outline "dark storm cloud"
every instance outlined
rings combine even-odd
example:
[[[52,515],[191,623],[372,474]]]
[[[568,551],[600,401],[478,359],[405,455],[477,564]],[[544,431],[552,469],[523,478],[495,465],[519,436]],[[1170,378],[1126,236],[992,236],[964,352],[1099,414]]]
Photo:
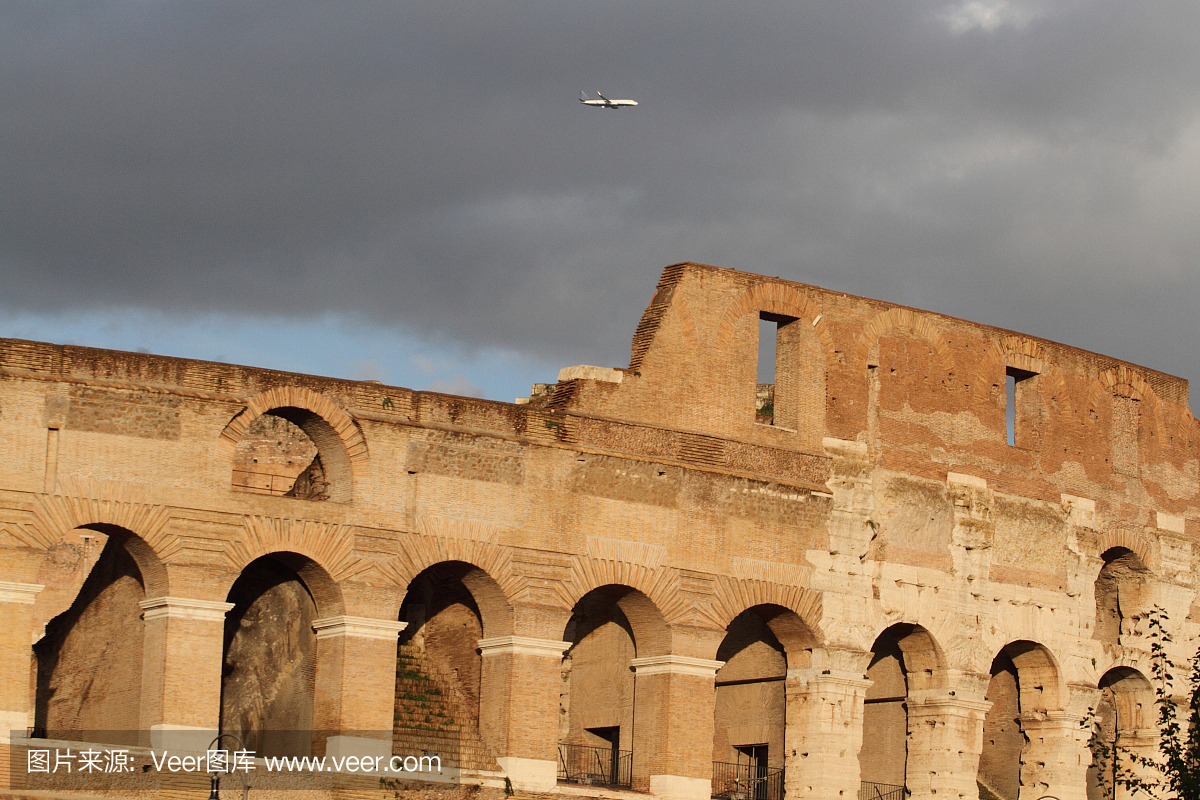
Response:
[[[46,310],[126,306],[251,314],[349,314],[475,344],[491,342],[573,362],[620,363],[661,267],[686,258],[827,285],[1059,339],[1186,375],[1197,338],[1190,328],[1200,240],[1194,218],[1200,191],[1200,61],[1193,54],[1200,9],[1195,3],[1016,2],[454,2],[354,3],[5,3],[0,52],[0,270],[10,306]],[[577,91],[598,89],[643,103],[616,113],[578,106]]]

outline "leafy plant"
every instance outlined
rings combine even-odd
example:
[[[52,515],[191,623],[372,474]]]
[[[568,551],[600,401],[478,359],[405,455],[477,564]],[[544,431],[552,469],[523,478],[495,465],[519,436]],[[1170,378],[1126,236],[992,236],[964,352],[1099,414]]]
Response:
[[[1141,792],[1152,798],[1184,800],[1200,800],[1200,650],[1189,661],[1189,698],[1185,722],[1180,718],[1182,707],[1175,702],[1173,691],[1175,678],[1166,647],[1174,641],[1167,627],[1168,615],[1162,607],[1156,606],[1147,615],[1151,679],[1154,687],[1160,737],[1157,757],[1148,757],[1102,740],[1096,715],[1091,711],[1082,723],[1093,732],[1089,745],[1097,764],[1112,763],[1111,772],[1098,778],[1104,795],[1112,796],[1114,786],[1121,786],[1133,793]]]

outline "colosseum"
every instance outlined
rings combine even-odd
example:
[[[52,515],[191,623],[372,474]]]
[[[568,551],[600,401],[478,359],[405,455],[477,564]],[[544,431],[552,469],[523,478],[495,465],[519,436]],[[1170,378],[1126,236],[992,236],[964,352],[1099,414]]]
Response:
[[[712,266],[684,263],[667,267],[633,337],[628,367],[571,366],[514,404],[217,363],[0,339],[1,702],[10,793],[86,789],[34,768],[34,753],[121,747],[137,765],[156,749],[203,753],[218,729],[258,756],[437,756],[440,768],[403,787],[469,785],[575,797],[758,800],[1101,799],[1128,795],[1112,785],[1113,758],[1153,753],[1158,743],[1147,611],[1165,608],[1177,664],[1190,657],[1200,620],[1195,588],[1200,435],[1185,380],[1057,343],[897,305]],[[199,769],[168,796],[201,797],[208,779]],[[166,777],[143,765],[128,778],[166,793]],[[762,347],[774,348],[774,380],[759,382]]]

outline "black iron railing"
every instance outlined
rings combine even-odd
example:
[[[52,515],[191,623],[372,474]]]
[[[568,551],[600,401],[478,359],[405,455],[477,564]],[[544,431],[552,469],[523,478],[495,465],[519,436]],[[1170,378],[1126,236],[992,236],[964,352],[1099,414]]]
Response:
[[[582,745],[560,744],[558,778],[560,782],[619,788],[632,788],[632,751],[622,751],[607,747],[595,747]]]
[[[773,769],[753,764],[741,763],[713,762],[712,797],[727,800],[783,800],[783,781],[784,771],[781,767]]]
[[[905,786],[870,782],[862,782],[858,794],[858,800],[904,800],[906,793]]]

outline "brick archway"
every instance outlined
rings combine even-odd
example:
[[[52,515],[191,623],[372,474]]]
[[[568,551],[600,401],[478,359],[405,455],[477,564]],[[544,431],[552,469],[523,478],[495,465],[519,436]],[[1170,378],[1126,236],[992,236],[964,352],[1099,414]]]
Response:
[[[350,502],[353,495],[353,478],[355,471],[365,468],[368,460],[368,450],[362,433],[352,417],[325,396],[302,387],[287,386],[273,388],[251,398],[244,409],[229,422],[220,434],[219,447],[225,458],[232,463],[237,445],[251,424],[265,413],[280,417],[302,429],[316,447],[329,485],[329,499],[336,502]]]
[[[899,329],[907,331],[929,343],[937,355],[938,361],[947,375],[953,374],[955,370],[954,360],[948,344],[939,327],[926,315],[920,314],[908,308],[896,307],[879,314],[867,324],[859,338],[855,351],[854,364],[863,369],[867,368],[872,348],[884,334],[892,330]]]
[[[743,317],[750,313],[765,312],[806,320],[814,329],[821,342],[827,364],[834,363],[836,347],[821,310],[805,293],[791,286],[774,282],[761,282],[748,288],[726,308],[718,324],[716,335],[719,346],[726,346],[733,335],[734,329]]]

